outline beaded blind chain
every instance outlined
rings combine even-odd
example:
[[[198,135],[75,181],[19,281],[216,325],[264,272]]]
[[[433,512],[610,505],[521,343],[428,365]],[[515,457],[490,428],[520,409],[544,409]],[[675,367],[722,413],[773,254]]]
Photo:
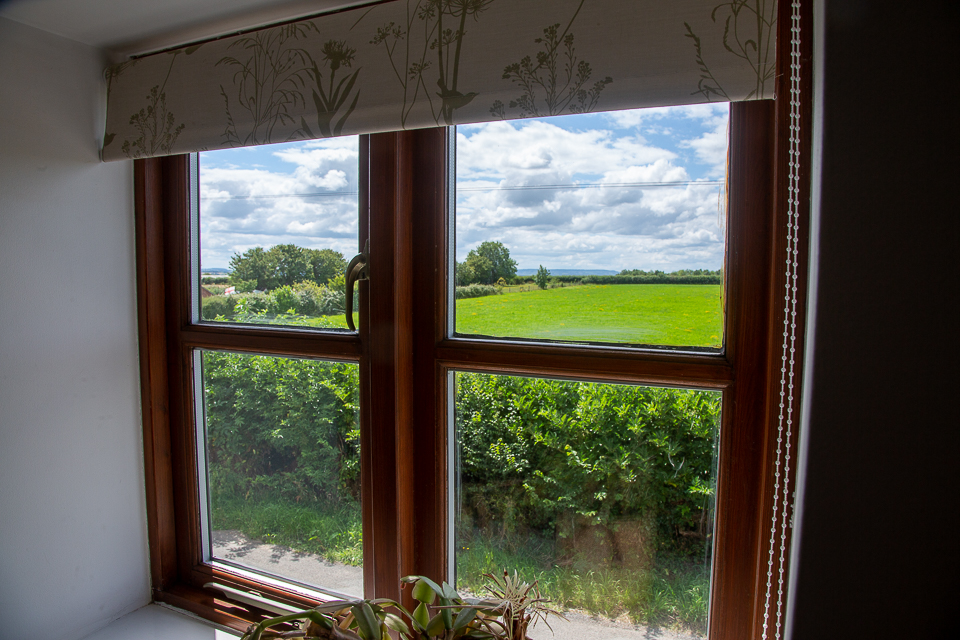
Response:
[[[792,489],[790,485],[791,447],[794,417],[794,394],[798,261],[799,206],[800,128],[800,0],[791,2],[790,103],[790,118],[788,193],[788,208],[786,273],[784,295],[784,315],[779,410],[775,470],[774,495],[771,519],[766,589],[762,633],[762,640],[772,637],[779,640],[783,632],[786,543],[792,516]],[[777,587],[774,595],[774,567],[777,571],[776,581]]]

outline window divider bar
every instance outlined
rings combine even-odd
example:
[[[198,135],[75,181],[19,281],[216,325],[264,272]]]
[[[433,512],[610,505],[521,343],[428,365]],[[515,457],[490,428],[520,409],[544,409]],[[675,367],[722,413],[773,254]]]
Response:
[[[198,348],[263,353],[286,356],[311,357],[340,360],[358,361],[363,353],[359,337],[355,334],[337,333],[333,334],[307,331],[294,331],[235,326],[222,326],[205,324],[186,327],[181,333],[183,344],[189,348]]]
[[[436,351],[438,359],[446,366],[465,370],[514,373],[523,375],[591,378],[600,381],[636,383],[722,389],[730,385],[736,376],[733,368],[721,357],[708,357],[669,355],[654,357],[630,354],[631,358],[611,354],[575,352],[569,352],[566,347],[554,348],[493,348],[493,346],[465,345],[447,346],[450,342],[444,342]]]
[[[399,581],[401,574],[399,539],[401,533],[398,458],[400,443],[398,404],[398,353],[405,348],[397,341],[398,303],[396,259],[399,206],[401,202],[399,181],[402,132],[361,137],[361,149],[368,153],[369,161],[361,165],[362,193],[368,197],[360,206],[369,216],[366,229],[370,239],[370,279],[359,282],[361,300],[360,333],[363,346],[361,404],[369,410],[361,418],[361,467],[363,503],[364,573],[365,597],[400,598]]]
[[[416,444],[416,458],[410,460],[416,490],[411,497],[412,520],[417,533],[409,552],[413,554],[410,562],[403,564],[406,571],[427,576],[438,582],[451,578],[449,511],[448,493],[454,490],[448,486],[449,475],[448,442],[448,387],[446,374],[436,361],[435,344],[446,332],[447,270],[447,251],[450,173],[450,150],[456,131],[451,127],[415,131],[412,136],[412,168],[416,169],[412,177],[412,228],[411,245],[414,258],[412,277],[412,349],[413,409],[410,435]]]

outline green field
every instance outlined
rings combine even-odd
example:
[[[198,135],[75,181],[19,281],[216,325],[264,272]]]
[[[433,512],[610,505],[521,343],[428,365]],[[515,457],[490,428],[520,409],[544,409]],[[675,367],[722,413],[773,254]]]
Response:
[[[679,346],[720,347],[722,342],[722,322],[721,289],[720,285],[587,285],[513,293],[477,298],[457,300],[456,309],[456,328],[458,333],[505,337]]]
[[[635,285],[579,285],[542,290],[512,291],[507,289],[502,295],[456,300],[456,329],[459,334],[569,341],[619,343],[718,348],[722,342],[722,309],[720,285],[639,284]],[[310,326],[320,328],[346,328],[345,316],[339,314],[329,316],[271,315],[228,318],[232,321]]]

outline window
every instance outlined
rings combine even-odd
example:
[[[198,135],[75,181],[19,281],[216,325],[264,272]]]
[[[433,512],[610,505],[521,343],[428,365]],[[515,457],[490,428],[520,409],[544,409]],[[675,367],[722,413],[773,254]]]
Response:
[[[448,579],[454,568],[455,527],[448,506],[456,484],[450,416],[456,412],[453,390],[464,373],[485,380],[560,379],[613,385],[692,388],[723,395],[709,637],[725,639],[759,637],[772,495],[772,425],[776,421],[781,313],[776,297],[784,288],[778,265],[783,259],[785,139],[784,103],[758,102],[731,104],[723,349],[650,349],[612,343],[597,346],[494,337],[452,326],[450,279],[456,277],[450,210],[453,145],[446,130],[437,129],[362,136],[359,141],[359,238],[371,239],[370,280],[359,283],[358,333],[202,321],[191,289],[190,162],[184,155],[136,162],[139,314],[149,528],[154,597],[238,629],[270,612],[252,604],[241,604],[203,586],[212,582],[259,594],[289,606],[309,606],[315,596],[293,585],[219,564],[205,557],[203,487],[205,480],[198,466],[198,370],[210,353],[355,367],[359,379],[363,584],[366,597],[399,597],[399,577],[416,572]]]
[[[744,601],[730,595],[752,581],[758,556],[765,416],[754,408],[762,401],[767,351],[759,337],[769,335],[770,194],[770,158],[772,104],[760,103],[732,106],[726,349],[709,353],[507,340],[455,335],[449,330],[450,304],[447,282],[450,258],[448,205],[450,140],[444,129],[361,137],[360,229],[380,251],[371,252],[371,280],[360,283],[360,333],[318,332],[297,327],[243,326],[196,321],[190,284],[189,161],[178,157],[138,163],[140,200],[142,278],[160,284],[141,287],[142,318],[149,329],[152,308],[163,309],[164,332],[147,336],[144,380],[151,399],[147,428],[155,448],[147,457],[155,465],[166,458],[156,447],[169,446],[168,501],[152,503],[152,549],[158,598],[229,621],[229,609],[210,611],[202,584],[215,580],[238,587],[255,588],[283,602],[305,604],[303,592],[212,564],[204,557],[199,497],[202,480],[196,466],[195,374],[198,361],[220,353],[261,354],[265,357],[356,363],[360,373],[361,437],[364,529],[364,583],[367,596],[398,596],[398,577],[414,572],[449,577],[452,539],[447,511],[450,471],[448,420],[451,379],[460,371],[718,390],[724,394],[713,605],[715,628],[743,619]],[[152,496],[162,498],[157,482],[164,475],[154,466]],[[742,171],[741,166],[769,166],[768,174]],[[169,423],[164,419],[163,404],[169,407]]]

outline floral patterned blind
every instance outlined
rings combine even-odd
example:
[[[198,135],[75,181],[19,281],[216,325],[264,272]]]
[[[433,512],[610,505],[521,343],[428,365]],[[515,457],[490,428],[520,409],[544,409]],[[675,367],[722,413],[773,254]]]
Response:
[[[772,98],[775,63],[776,0],[396,0],[277,26],[139,58],[109,68],[107,120],[102,155],[106,161],[308,139],[529,117],[705,102]]]

